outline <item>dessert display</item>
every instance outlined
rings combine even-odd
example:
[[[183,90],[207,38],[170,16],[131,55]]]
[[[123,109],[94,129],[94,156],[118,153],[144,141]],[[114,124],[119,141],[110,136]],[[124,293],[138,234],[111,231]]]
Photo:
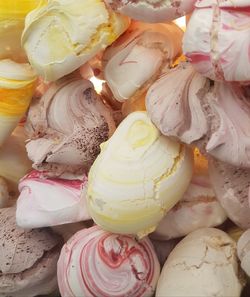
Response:
[[[250,297],[250,40],[250,4],[248,0],[63,0],[5,0],[0,3],[0,296],[7,297],[190,297]]]

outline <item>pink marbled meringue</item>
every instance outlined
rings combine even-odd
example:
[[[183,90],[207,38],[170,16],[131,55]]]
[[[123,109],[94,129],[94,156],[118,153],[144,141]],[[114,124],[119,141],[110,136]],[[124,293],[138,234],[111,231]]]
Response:
[[[52,84],[39,101],[35,100],[31,106],[29,112],[26,126],[30,139],[26,146],[28,156],[33,162],[33,168],[41,170],[53,170],[52,167],[66,167],[66,170],[76,171],[80,168],[87,170],[100,152],[100,144],[108,139],[112,134],[115,128],[115,123],[109,110],[102,102],[98,95],[97,95],[91,82],[86,80],[78,79],[74,77],[66,77]]]
[[[193,13],[184,36],[183,45],[183,51],[190,60],[199,73],[214,80],[231,81],[237,81],[246,83],[250,83],[250,20],[249,1],[231,1],[199,0],[196,5],[197,7]]]
[[[37,171],[33,171],[27,175],[20,181],[19,186],[20,195],[17,201],[17,206],[16,215],[17,225],[23,228],[36,228],[52,226],[88,220],[91,218],[87,211],[87,207],[85,199],[85,193],[87,189],[87,177],[83,176],[78,179],[69,180],[71,179],[46,178],[42,172]]]
[[[153,296],[160,271],[159,263],[152,244],[148,238],[146,238],[140,241],[136,241],[133,237],[124,235],[114,234],[102,230],[97,226],[77,232],[63,247],[58,263],[58,270],[57,274],[59,287],[62,297],[95,296],[101,297],[126,296],[140,297],[143,296]]]
[[[118,101],[123,102],[130,98],[143,96],[151,84],[153,82],[159,77],[164,67],[168,67],[181,52],[181,42],[183,33],[177,25],[173,24],[149,24],[138,22],[133,22],[125,34],[124,34],[104,52],[103,58],[104,72],[104,76],[114,96]]]
[[[194,9],[194,5],[196,0],[155,0],[105,0],[105,2],[111,6],[114,10],[120,13],[128,16],[133,19],[151,23],[156,23],[168,21],[171,21],[184,15],[190,13]]]
[[[244,167],[250,167],[250,99],[245,88],[233,84],[217,82],[213,83],[200,75],[194,71],[191,65],[187,64],[183,64],[178,67],[168,72],[152,85],[147,94],[146,102],[147,110],[151,119],[164,135],[173,136],[188,144],[193,144],[197,146],[204,152],[220,160],[235,166]]]

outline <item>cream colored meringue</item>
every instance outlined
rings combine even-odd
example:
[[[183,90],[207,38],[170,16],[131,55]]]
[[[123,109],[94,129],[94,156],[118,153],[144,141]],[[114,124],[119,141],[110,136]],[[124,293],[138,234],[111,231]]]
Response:
[[[243,285],[240,268],[238,264],[236,252],[236,243],[224,232],[218,229],[210,228],[204,228],[193,232],[186,236],[173,250],[167,260],[162,270],[157,286],[156,297],[196,297],[205,296],[209,297],[213,296],[222,297],[229,296],[236,297],[240,297]]]
[[[216,82],[214,83],[197,73],[190,64],[181,64],[180,66],[168,72],[152,85],[147,94],[146,103],[147,110],[151,119],[164,135],[173,136],[186,143],[196,145],[204,152],[220,160],[239,167],[250,167],[250,132],[249,128],[250,124],[250,98],[245,88],[235,84]]]
[[[117,100],[122,102],[130,98],[143,96],[150,85],[154,81],[159,77],[164,67],[168,67],[181,51],[181,42],[183,34],[179,27],[174,24],[149,24],[137,22],[133,22],[126,33],[122,36],[104,52],[103,58],[104,70],[104,76],[114,96]]]
[[[5,179],[0,176],[0,208],[6,207],[8,203],[9,197],[8,187],[6,182]]]
[[[25,27],[22,38],[22,43],[30,62],[39,75],[50,81],[54,81],[70,73],[89,60],[96,54],[109,45],[125,31],[129,24],[129,20],[126,16],[117,15],[106,7],[104,2],[100,0],[48,0],[48,4],[32,11],[26,18],[25,23]]]
[[[0,149],[0,174],[7,182],[10,194],[13,198],[17,197],[18,193],[17,186],[19,181],[31,168],[32,164],[28,158],[27,153],[25,149],[25,141],[27,137],[25,130],[22,126],[18,126]]]
[[[113,9],[136,20],[139,20],[145,22],[159,23],[160,22],[171,21],[184,15],[190,13],[194,9],[194,5],[196,0],[139,0],[105,0]]]
[[[97,158],[91,168],[89,174],[89,180],[87,198],[90,214],[95,222],[104,229],[112,232],[124,234],[136,234],[140,237],[144,236],[153,231],[166,212],[174,206],[183,195],[190,181],[192,174],[192,157],[190,152],[182,145],[163,136],[152,123],[145,112],[134,112],[127,117],[118,127],[113,136],[106,142],[101,145],[101,153]]]
[[[237,253],[241,263],[241,267],[250,278],[250,229],[249,229],[243,233],[239,239],[237,243]]]
[[[82,169],[87,171],[99,153],[100,151],[99,145],[111,136],[115,128],[115,123],[109,110],[100,99],[90,81],[69,77],[66,78],[51,85],[40,100],[33,101],[29,111],[26,127],[29,133],[30,140],[26,146],[29,158],[34,162],[33,167],[36,169],[43,169],[51,171],[59,171],[60,167],[73,172]]]
[[[160,266],[152,244],[148,238],[138,241],[131,236],[109,233],[96,226],[77,232],[62,248],[60,257],[58,263],[57,275],[60,292],[62,297],[77,297],[81,296],[94,297],[112,297],[129,296],[148,297],[153,296],[160,271]]]
[[[190,60],[198,72],[214,80],[247,82],[250,83],[250,61],[249,57],[250,37],[250,14],[249,10],[241,8],[245,5],[249,7],[249,1],[229,1],[201,0],[197,2],[197,8],[193,13],[186,30],[183,41],[183,49],[184,53]]]
[[[44,4],[48,1],[44,0],[5,0],[0,2],[0,60],[9,58],[17,62],[26,62],[27,60],[25,53],[21,46],[21,38],[22,32],[24,28],[24,23],[25,17],[31,10]]]
[[[179,202],[167,213],[158,226],[152,236],[154,238],[162,240],[167,240],[184,236],[200,228],[211,227],[217,226],[223,223],[227,218],[226,212],[224,210],[217,199],[209,181],[207,161],[202,155],[195,152],[194,157],[194,173],[190,185]]]
[[[17,203],[16,217],[17,225],[23,228],[30,228],[28,229],[59,225],[81,221],[83,221],[91,219],[87,211],[86,199],[87,183],[87,176],[79,176],[78,179],[46,178],[42,172],[36,171],[32,171],[19,182],[19,188],[20,194]]]
[[[19,64],[7,59],[0,61],[0,147],[9,136],[17,125],[28,108],[34,92],[35,86],[36,77],[34,73],[29,64]]]

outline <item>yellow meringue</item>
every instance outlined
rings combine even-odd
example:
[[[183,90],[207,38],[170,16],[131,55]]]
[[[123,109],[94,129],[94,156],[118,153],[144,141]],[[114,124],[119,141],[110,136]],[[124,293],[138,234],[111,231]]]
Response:
[[[192,176],[192,159],[190,151],[180,144],[162,135],[152,123],[145,112],[135,112],[126,117],[109,140],[101,145],[101,153],[97,158],[90,170],[87,200],[90,213],[95,222],[104,229],[112,232],[124,234],[135,234],[139,237],[142,237],[153,231],[166,212],[174,206],[182,196],[188,186]]]
[[[21,47],[21,38],[22,32],[24,28],[24,24],[25,16],[32,10],[45,4],[47,0],[5,0],[0,2],[0,59],[4,59],[9,58],[19,62],[23,62],[27,60],[25,53]]]
[[[0,144],[1,146],[14,129],[27,109],[31,100],[35,87],[36,76],[31,68],[29,64],[18,64],[8,59],[0,61]]]
[[[26,18],[25,27],[22,38],[22,43],[25,49],[30,62],[37,72],[47,80],[54,81],[73,71],[89,60],[96,54],[108,46],[126,30],[130,22],[127,17],[116,14],[107,8],[103,0],[99,0],[48,0],[48,4],[31,12]]]

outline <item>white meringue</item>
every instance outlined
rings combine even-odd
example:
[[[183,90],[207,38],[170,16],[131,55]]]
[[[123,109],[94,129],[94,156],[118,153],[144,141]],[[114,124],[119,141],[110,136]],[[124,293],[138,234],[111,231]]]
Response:
[[[236,250],[236,243],[224,232],[218,229],[210,228],[204,228],[195,231],[186,236],[183,240],[178,243],[171,253],[163,267],[158,283],[156,293],[156,297],[209,297],[213,296],[222,297],[229,296],[236,297],[240,297],[241,292],[243,285],[240,269],[237,259]]]

